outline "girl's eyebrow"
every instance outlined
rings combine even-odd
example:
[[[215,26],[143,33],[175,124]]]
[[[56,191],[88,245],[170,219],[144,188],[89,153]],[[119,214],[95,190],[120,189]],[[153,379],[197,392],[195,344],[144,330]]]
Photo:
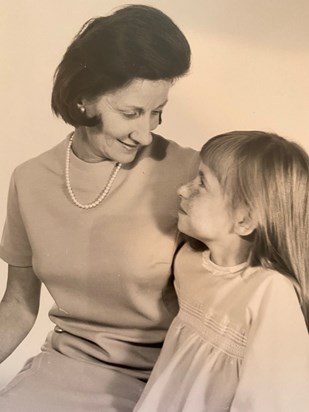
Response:
[[[198,175],[199,173],[199,176],[202,181],[205,186],[206,184],[206,182],[207,180],[203,172],[204,171],[199,170]]]

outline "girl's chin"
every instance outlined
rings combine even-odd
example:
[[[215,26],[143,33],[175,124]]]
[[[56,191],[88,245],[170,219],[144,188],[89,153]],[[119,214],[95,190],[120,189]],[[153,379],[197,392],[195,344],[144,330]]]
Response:
[[[203,243],[205,246],[205,241],[200,239],[199,238],[198,234],[188,226],[183,220],[184,219],[180,217],[179,216],[178,224],[177,226],[179,231],[190,238],[196,241],[197,242]],[[185,215],[182,215],[183,218]]]
[[[178,230],[184,234],[188,236],[192,237],[192,235],[186,226],[187,225],[184,225],[181,221],[181,217],[178,221]]]

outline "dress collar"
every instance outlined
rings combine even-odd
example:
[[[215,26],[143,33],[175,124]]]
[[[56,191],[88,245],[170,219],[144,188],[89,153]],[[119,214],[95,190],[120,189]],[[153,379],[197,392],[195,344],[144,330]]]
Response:
[[[239,272],[243,272],[245,268],[249,267],[249,262],[247,261],[244,262],[235,266],[228,267],[222,266],[220,266],[216,264],[210,260],[210,252],[211,251],[207,250],[202,253],[202,263],[205,269],[206,268],[212,275],[221,276],[231,276],[239,274]]]

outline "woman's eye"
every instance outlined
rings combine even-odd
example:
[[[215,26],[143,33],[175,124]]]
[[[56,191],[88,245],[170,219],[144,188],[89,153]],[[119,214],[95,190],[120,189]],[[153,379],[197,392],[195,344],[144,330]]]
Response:
[[[139,116],[139,112],[123,112],[123,114],[126,118],[131,119],[137,118]]]
[[[162,115],[162,110],[156,110],[158,111],[153,111],[152,114],[154,116],[158,116]]]

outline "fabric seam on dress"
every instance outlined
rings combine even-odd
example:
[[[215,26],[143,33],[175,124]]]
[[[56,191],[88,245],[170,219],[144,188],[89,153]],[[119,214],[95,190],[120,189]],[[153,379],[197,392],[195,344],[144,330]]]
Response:
[[[211,344],[225,353],[230,356],[242,359],[246,348],[247,339],[245,335],[232,328],[226,323],[219,323],[212,315],[205,313],[202,307],[195,306],[191,304],[183,299],[180,299],[180,305],[179,318],[189,326],[205,341]]]

